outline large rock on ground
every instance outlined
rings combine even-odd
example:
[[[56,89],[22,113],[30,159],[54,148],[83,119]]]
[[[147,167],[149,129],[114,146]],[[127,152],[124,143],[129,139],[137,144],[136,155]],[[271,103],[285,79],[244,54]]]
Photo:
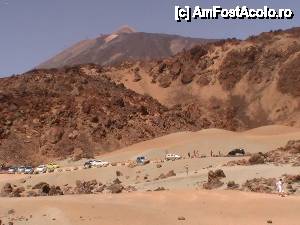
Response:
[[[96,180],[87,181],[83,181],[77,180],[76,182],[76,186],[74,190],[74,193],[79,194],[89,194],[93,193],[93,191],[96,187],[98,183]]]
[[[116,194],[117,193],[121,193],[123,191],[124,187],[122,184],[113,184],[111,185],[107,188],[107,189],[111,191],[111,193]]]
[[[203,184],[203,188],[206,189],[213,189],[221,187],[224,183],[219,179],[225,178],[226,176],[223,170],[219,169],[214,172],[215,171],[209,171],[208,176],[208,180],[207,182]]]
[[[62,195],[63,195],[63,191],[61,190],[60,186],[53,186],[55,185],[51,186],[49,191],[48,194],[49,196]]]
[[[274,178],[253,178],[255,179],[248,180],[242,185],[242,189],[247,191],[263,193],[271,193],[275,191],[276,187],[276,179]]]
[[[6,183],[2,188],[1,191],[0,195],[2,196],[0,197],[7,197],[12,193],[13,189],[12,185],[10,183]]]
[[[254,154],[250,157],[248,161],[250,165],[260,164],[264,164],[265,163],[265,159],[264,155],[260,153],[255,153],[257,154]]]

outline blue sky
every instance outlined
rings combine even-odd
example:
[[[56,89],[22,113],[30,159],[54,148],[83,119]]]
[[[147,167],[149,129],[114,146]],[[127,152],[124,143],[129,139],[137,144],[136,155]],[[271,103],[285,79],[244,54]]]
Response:
[[[230,37],[245,38],[250,35],[281,28],[283,29],[298,26],[300,26],[300,1],[292,0],[250,0],[246,1],[230,0],[217,1],[211,0],[189,0],[187,1],[179,0],[68,0],[0,0],[0,76],[10,75],[16,73],[21,73],[34,67],[62,50],[83,39],[98,37],[98,35],[112,32],[122,25],[128,25],[134,28],[138,31],[149,32],[178,34],[186,36],[210,38],[226,38]],[[186,5],[206,7],[214,5],[219,5],[226,8],[245,5],[255,8],[261,8],[265,5],[275,8],[290,8],[295,11],[295,16],[293,20],[278,20],[274,21],[264,20],[254,20],[250,21],[242,20],[198,20],[191,23],[178,23],[174,21],[174,5]]]

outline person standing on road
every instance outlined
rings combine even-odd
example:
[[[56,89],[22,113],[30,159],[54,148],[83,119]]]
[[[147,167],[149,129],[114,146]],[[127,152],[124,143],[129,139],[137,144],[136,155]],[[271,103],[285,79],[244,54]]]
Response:
[[[281,178],[276,182],[276,189],[280,196],[284,197],[283,182]]]
[[[185,166],[186,173],[187,177],[189,172],[189,167],[187,163]]]

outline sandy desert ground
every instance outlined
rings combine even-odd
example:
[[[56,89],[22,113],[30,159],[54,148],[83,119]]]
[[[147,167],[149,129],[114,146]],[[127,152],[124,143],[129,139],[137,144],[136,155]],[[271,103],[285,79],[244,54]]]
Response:
[[[150,193],[133,193],[117,195],[87,195],[33,198],[17,199],[1,199],[0,214],[4,222],[8,221],[10,217],[15,219],[13,224],[28,224],[32,225],[51,224],[78,225],[96,225],[100,224],[111,225],[122,225],[127,224],[138,225],[147,224],[152,225],[162,224],[171,225],[178,224],[219,225],[223,224],[230,225],[236,224],[245,225],[252,225],[265,224],[269,221],[276,225],[298,225],[300,217],[299,210],[300,199],[296,197],[282,198],[275,195],[258,194],[228,191],[199,191],[185,190],[183,191],[174,191]],[[8,215],[7,211],[13,208],[15,210],[14,214]],[[178,220],[179,217],[184,217],[186,220]]]
[[[215,190],[207,191],[202,189],[203,183],[207,181],[208,170],[222,169],[227,177],[221,180],[225,183],[232,180],[241,185],[248,179],[263,177],[264,178],[278,178],[285,174],[298,175],[300,168],[288,164],[284,165],[267,164],[250,166],[235,166],[231,167],[223,166],[224,164],[238,158],[234,157],[210,157],[210,151],[224,155],[233,148],[245,148],[248,153],[266,152],[285,145],[288,140],[300,140],[300,129],[281,126],[269,126],[238,133],[215,129],[203,130],[195,133],[191,132],[178,133],[137,144],[118,151],[99,156],[98,158],[114,162],[126,162],[134,159],[139,155],[146,155],[152,162],[144,166],[139,166],[132,168],[120,163],[116,165],[103,168],[82,169],[83,160],[78,162],[72,162],[68,160],[58,162],[62,167],[62,172],[58,172],[36,175],[0,175],[0,186],[7,182],[17,185],[34,185],[42,181],[56,186],[75,185],[76,180],[88,181],[94,179],[103,183],[111,183],[116,177],[116,171],[120,171],[123,175],[119,177],[124,185],[134,185],[138,191],[133,193],[111,194],[107,193],[88,195],[79,195],[25,198],[1,198],[0,211],[0,218],[5,222],[12,221],[16,224],[136,224],[175,224],[228,225],[239,224],[248,225],[267,224],[268,219],[274,224],[286,225],[299,224],[300,215],[297,211],[300,203],[299,191],[297,190],[295,195],[283,198],[273,194],[261,194],[246,192],[225,190],[226,185]],[[166,152],[180,154],[186,158],[176,161],[161,162]],[[197,149],[201,155],[206,155],[206,158],[187,158],[187,152],[192,152]],[[156,179],[161,173],[166,173],[172,169],[177,175],[164,179]],[[158,192],[151,192],[160,186],[169,190]],[[10,209],[16,210],[13,214],[7,214]],[[189,168],[188,175],[185,168],[187,164]],[[186,220],[177,220],[182,216]],[[157,164],[162,165],[158,169]]]

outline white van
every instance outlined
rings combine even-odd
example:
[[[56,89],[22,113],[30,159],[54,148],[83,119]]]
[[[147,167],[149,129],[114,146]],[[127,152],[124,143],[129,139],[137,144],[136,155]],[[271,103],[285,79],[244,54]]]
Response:
[[[166,154],[165,159],[168,160],[172,160],[172,161],[181,159],[182,157],[176,154]]]

